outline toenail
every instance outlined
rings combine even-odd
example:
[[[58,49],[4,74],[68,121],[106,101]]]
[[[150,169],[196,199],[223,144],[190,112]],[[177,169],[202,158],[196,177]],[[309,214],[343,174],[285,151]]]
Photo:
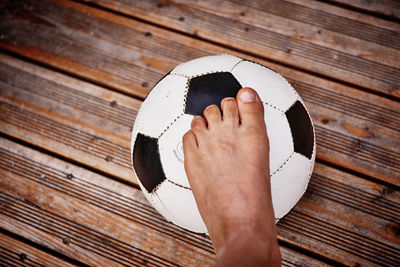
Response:
[[[202,120],[202,117],[200,116],[195,116],[192,121],[201,120]]]
[[[247,103],[254,102],[256,100],[256,96],[253,92],[249,91],[245,91],[241,93],[240,96],[239,95],[241,101]]]
[[[231,97],[224,97],[226,98],[222,99],[221,103],[225,101],[235,101],[235,98]]]
[[[212,108],[213,108],[217,107],[218,109],[218,106],[217,105],[213,104],[208,106],[204,109],[204,111],[209,109]]]

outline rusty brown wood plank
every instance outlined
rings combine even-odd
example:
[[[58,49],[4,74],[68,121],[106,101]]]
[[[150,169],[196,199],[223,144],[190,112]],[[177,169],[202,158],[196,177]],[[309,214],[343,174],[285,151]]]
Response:
[[[140,105],[140,101],[53,72],[6,56],[0,55],[0,88],[2,117],[4,122],[1,130],[9,134],[72,159],[80,161],[87,165],[134,183],[135,179],[131,171],[129,149],[131,128]],[[400,185],[399,172],[400,138],[398,134],[400,127],[399,103],[359,91],[351,90],[344,86],[292,71],[286,75],[306,102],[316,126],[317,135],[317,157],[322,159],[371,176],[396,185]],[[281,72],[283,71],[278,66],[271,66]]]
[[[313,267],[325,267],[332,266],[334,265],[327,264],[321,261],[315,259],[311,257],[305,255],[298,251],[291,249],[288,248],[284,246],[280,246],[281,258],[281,265],[287,267],[304,266],[304,267],[308,266]]]
[[[349,8],[356,8],[357,10],[361,10],[369,12],[373,14],[381,15],[390,18],[400,19],[400,2],[396,0],[324,0],[322,1],[335,4],[339,4],[344,7]]]
[[[151,207],[139,190],[119,183],[1,138],[0,145],[0,197],[3,203],[0,224],[9,231],[18,232],[27,238],[61,252],[70,257],[91,264],[106,260],[110,262],[136,264],[146,262],[151,265],[160,261],[167,265],[177,263],[184,265],[189,263],[210,264],[214,258],[210,241],[207,237],[189,232],[164,221]],[[334,169],[318,163],[307,192],[300,202],[292,212],[278,223],[278,239],[347,265],[359,264],[370,266],[386,266],[395,265],[400,262],[400,258],[397,252],[400,247],[398,231],[400,211],[400,192],[393,188],[380,185]]]
[[[156,2],[134,1],[130,5],[114,4],[108,8],[120,8],[120,11],[144,19],[163,25],[216,42],[227,44],[241,50],[290,64],[390,95],[399,97],[399,50],[388,46],[398,44],[400,37],[397,24],[378,21],[374,18],[365,17],[349,12],[338,27],[335,23],[340,10],[330,14],[329,9],[318,15],[320,25],[310,25],[310,17],[319,9],[302,6],[298,3],[284,2],[290,6],[295,6],[299,11],[297,19],[303,18],[309,20],[301,22],[282,17],[290,13],[278,10],[279,14],[264,14],[257,5],[246,7],[234,3],[222,2],[230,7],[231,13],[215,14],[218,10],[201,6],[201,1],[196,4],[165,5],[159,9]],[[12,1],[13,5],[5,8],[0,18],[0,47],[55,67],[100,84],[109,86],[133,95],[144,97],[150,84],[159,76],[180,62],[204,55],[226,52],[235,53],[230,50],[127,18],[75,3],[63,1]],[[344,29],[357,31],[344,33],[336,32]],[[247,16],[240,16],[243,10],[249,12]],[[242,2],[263,5],[264,2]],[[331,25],[338,29],[324,29]],[[375,43],[383,40],[387,45]],[[332,18],[325,22],[328,15]],[[331,48],[322,46],[330,44]],[[347,16],[353,20],[347,21]],[[33,32],[36,38],[31,38]]]
[[[76,266],[72,264],[45,252],[13,238],[2,233],[0,233],[0,263],[5,262],[9,266],[67,266]]]
[[[208,265],[214,261],[214,256],[210,241],[204,236],[185,231],[164,221],[149,205],[140,191],[133,187],[127,186],[50,157],[8,141],[1,140],[2,157],[0,196],[2,201],[1,226],[12,232],[19,232],[28,238],[40,244],[48,246],[70,257],[94,266],[121,266],[125,265],[140,266],[147,264],[151,266],[170,266],[195,264]]]
[[[0,226],[62,253],[70,257],[91,265],[134,266],[173,266],[177,265],[184,266],[210,266],[214,261],[215,257],[209,238],[204,235],[196,234],[182,229],[163,220],[145,199],[142,193],[136,188],[122,184],[30,149],[4,139],[0,139],[0,197],[1,201]],[[281,247],[283,266],[326,266],[324,263],[288,248]]]
[[[196,1],[192,0],[178,1],[135,1],[121,0],[117,1],[105,0],[89,0],[89,2],[138,18],[230,47],[255,54],[308,70],[395,96],[399,97],[400,48],[400,25],[394,23],[342,9],[311,0],[303,1],[241,1],[237,0],[223,1]]]
[[[302,243],[304,248],[309,247],[318,248],[321,254],[333,259],[341,261],[347,265],[355,266],[359,265],[364,266],[395,266],[399,264],[400,258],[397,253],[400,249],[399,222],[399,210],[400,193],[392,188],[379,185],[339,171],[321,164],[317,164],[310,183],[305,195],[293,211],[278,224],[278,235],[284,240],[293,244]],[[353,254],[357,254],[357,260],[351,259]],[[332,251],[327,253],[327,248]]]
[[[107,173],[118,176],[135,184],[137,180],[132,173],[130,161],[130,135],[137,111],[140,105],[140,101],[105,90],[99,87],[47,71],[19,61],[20,65],[6,65],[12,62],[11,58],[2,56],[4,60],[1,64],[1,83],[0,90],[5,98],[2,104],[3,110],[0,127],[5,132],[15,136],[26,136],[22,139],[39,146],[44,147],[58,154],[83,163]],[[21,66],[29,67],[19,78],[19,71],[14,72]],[[63,79],[68,79],[70,83],[63,83]],[[32,108],[37,111],[29,113]]]

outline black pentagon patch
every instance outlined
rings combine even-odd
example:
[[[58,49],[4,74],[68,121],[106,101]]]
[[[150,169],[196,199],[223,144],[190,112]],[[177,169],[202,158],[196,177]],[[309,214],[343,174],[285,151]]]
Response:
[[[314,138],[312,124],[305,108],[300,101],[296,101],[285,113],[290,126],[291,131],[294,144],[294,151],[305,156],[310,159],[312,155],[314,142]]]
[[[139,133],[138,134],[135,143],[133,153],[133,165],[136,172],[140,181],[147,191],[147,192],[151,193],[156,187],[166,179],[165,175],[162,168],[160,157],[158,149],[158,141],[156,138],[152,138]]]
[[[205,108],[210,105],[215,104],[220,107],[220,103],[223,98],[228,97],[236,97],[237,93],[242,87],[233,75],[229,72],[217,72],[219,73],[214,73],[202,75],[191,79],[189,84],[189,88],[186,100],[185,113],[194,115],[198,115],[202,116]]]

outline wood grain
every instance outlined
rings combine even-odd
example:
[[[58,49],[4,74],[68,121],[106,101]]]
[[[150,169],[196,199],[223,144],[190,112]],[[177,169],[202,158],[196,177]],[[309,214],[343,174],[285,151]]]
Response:
[[[0,117],[4,123],[0,127],[1,131],[71,159],[79,161],[89,166],[136,184],[136,179],[131,171],[130,154],[130,133],[141,102],[117,93],[41,68],[4,55],[0,55],[0,92],[1,108]],[[400,185],[399,172],[400,138],[398,134],[400,127],[399,103],[359,91],[355,91],[331,82],[322,81],[314,77],[291,71],[288,76],[290,80],[305,101],[316,126],[317,148],[317,157],[322,159],[366,174],[396,185]]]
[[[0,128],[12,135],[18,136],[23,135],[24,139],[68,158],[79,161],[92,167],[135,183],[136,179],[132,173],[130,161],[130,134],[137,111],[140,105],[140,101],[111,92],[90,84],[81,82],[53,72],[46,71],[42,68],[38,69],[32,65],[18,61],[27,67],[26,72],[16,76],[11,73],[17,69],[7,69],[5,64],[1,64],[1,86],[0,90],[7,101],[2,103],[3,108]],[[32,109],[37,110],[32,113],[26,111]],[[6,60],[11,58],[1,57]],[[65,84],[62,80],[69,81]],[[16,105],[11,104],[14,100]]]
[[[109,264],[116,266],[177,266],[210,266],[215,258],[210,240],[207,236],[192,233],[165,221],[150,205],[139,190],[98,175],[4,139],[0,139],[0,197],[1,201],[0,226],[23,235],[27,238],[88,264],[95,266]],[[326,266],[321,262],[286,247],[281,247],[284,266],[302,265],[313,266]]]
[[[399,51],[389,46],[397,46],[400,39],[398,25],[352,13],[346,14],[346,18],[339,18],[336,10],[334,14],[326,13],[331,9],[315,14],[316,10],[296,3],[284,2],[298,11],[298,19],[315,16],[321,25],[309,25],[310,21],[301,22],[280,16],[287,16],[288,12],[280,11],[279,16],[258,11],[273,8],[267,7],[239,6],[235,3],[223,2],[229,12],[220,14],[211,7],[204,8],[201,1],[196,4],[165,5],[158,9],[156,1],[135,1],[126,5],[113,1],[108,8],[118,8],[121,12],[165,26],[211,41],[230,46],[245,52],[279,61],[374,90],[398,98],[400,94]],[[91,81],[117,89],[129,94],[144,97],[151,84],[177,64],[197,57],[224,52],[236,53],[228,49],[127,18],[79,4],[65,1],[33,1],[12,1],[13,4],[5,8],[0,17],[0,47],[55,67]],[[359,32],[349,32],[339,33],[333,30],[347,29]],[[243,11],[249,11],[248,16],[240,16]],[[335,29],[324,29],[332,24]],[[30,38],[33,31],[36,38]],[[264,3],[253,1],[255,5]],[[377,44],[383,40],[385,45]],[[353,27],[356,24],[362,28]],[[341,24],[335,23],[342,20]]]
[[[399,192],[373,183],[365,183],[365,180],[353,177],[318,163],[306,193],[294,210],[280,222],[278,229],[278,235],[288,242],[295,244],[300,241],[305,246],[318,247],[322,254],[332,259],[342,260],[345,264],[353,266],[359,264],[363,266],[395,266],[399,264],[400,258],[397,253],[400,248],[400,236],[392,231],[399,226]],[[358,257],[357,261],[349,260],[347,253],[351,254],[356,253]],[[325,252],[327,247],[335,251],[333,254]]]
[[[67,1],[4,1],[0,4],[0,48],[90,82],[84,82],[0,53],[0,132],[28,144],[129,183],[138,184],[132,172],[129,151],[131,129],[141,102],[126,95],[144,98],[153,84],[175,65],[193,58],[212,54],[229,53],[263,64],[283,74],[294,86],[305,101],[316,127],[318,158],[340,167],[336,170],[318,162],[306,193],[299,203],[278,225],[278,239],[293,249],[281,245],[282,266],[325,266],[325,264],[302,253],[348,266],[399,266],[400,192],[400,106],[399,102],[366,92],[373,92],[393,98],[400,97],[400,37],[399,24],[313,0],[261,1],[125,1],[92,0],[90,5]],[[0,227],[68,256],[91,265],[128,266],[209,266],[216,260],[209,237],[192,233],[165,221],[149,204],[138,189],[4,139],[0,137]],[[34,248],[0,234],[0,264],[15,265],[65,265],[62,261]],[[342,171],[340,166],[373,177],[373,182]],[[270,59],[278,64],[259,59]],[[344,86],[343,82],[354,86]]]
[[[352,8],[356,8],[357,10],[361,10],[365,11],[390,18],[400,19],[400,2],[396,0],[324,0],[322,1],[335,4],[339,4],[345,7]]]
[[[76,266],[72,264],[40,250],[8,236],[0,232],[0,264],[4,264],[4,266],[61,266]]]
[[[398,78],[400,57],[398,49],[400,45],[400,25],[338,8],[314,1],[240,1],[236,0],[224,1],[157,1],[153,0],[143,1],[135,1],[121,0],[117,1],[103,0],[87,0],[90,2],[138,18],[230,47],[268,58],[355,84],[398,97],[400,82]]]

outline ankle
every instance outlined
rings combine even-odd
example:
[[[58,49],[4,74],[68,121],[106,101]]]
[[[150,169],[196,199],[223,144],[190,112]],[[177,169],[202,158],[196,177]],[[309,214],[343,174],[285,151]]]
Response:
[[[266,236],[263,234],[247,230],[240,230],[230,233],[225,242],[217,248],[217,266],[237,266],[280,266],[281,258],[280,252],[275,233],[271,233]]]

